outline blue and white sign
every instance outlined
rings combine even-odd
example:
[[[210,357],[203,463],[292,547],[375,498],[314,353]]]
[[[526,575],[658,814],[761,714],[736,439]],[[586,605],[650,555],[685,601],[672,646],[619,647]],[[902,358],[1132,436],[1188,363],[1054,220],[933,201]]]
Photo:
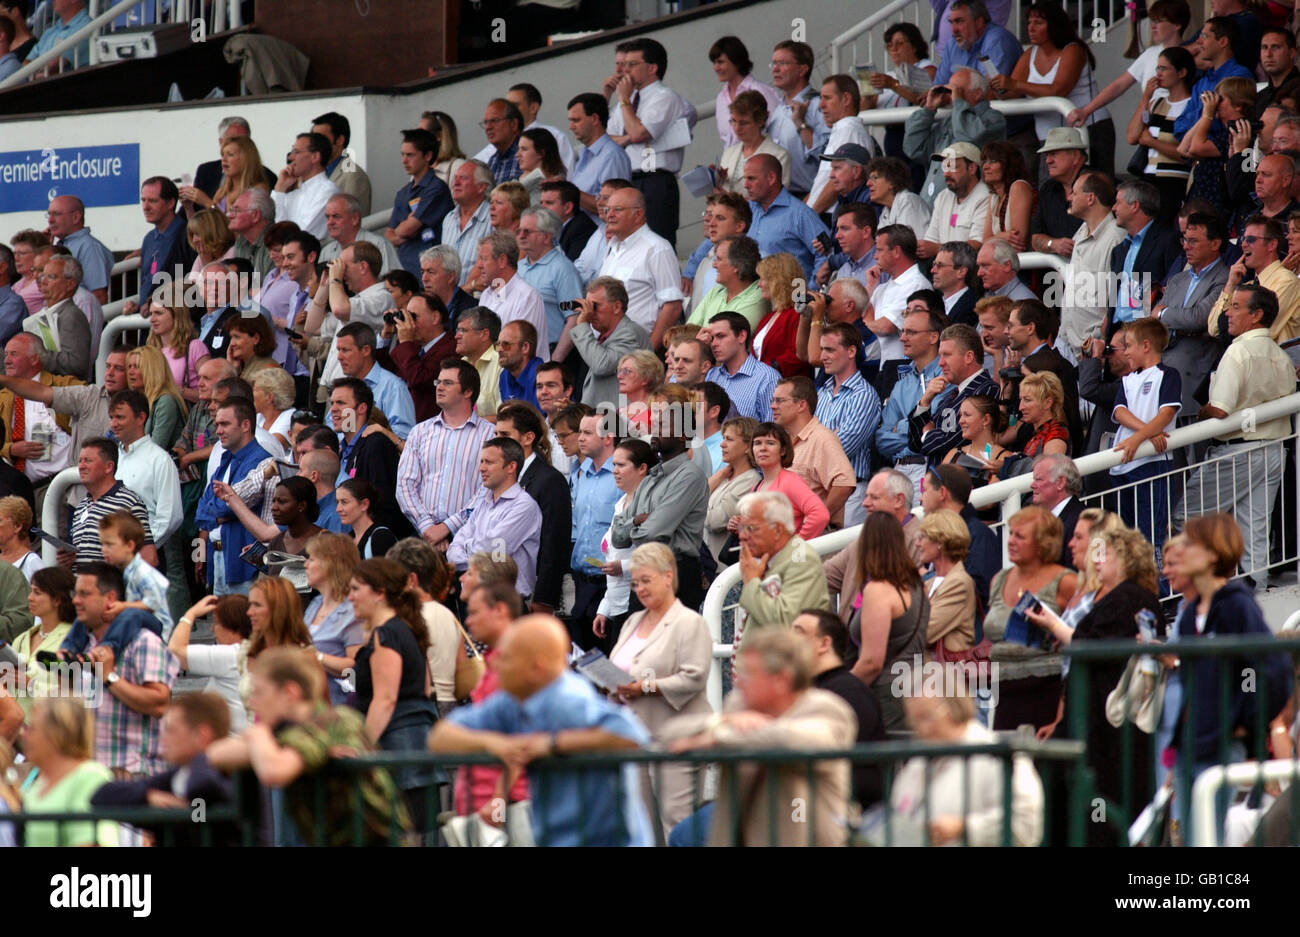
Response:
[[[24,211],[45,211],[53,198],[60,195],[75,195],[89,208],[135,204],[139,198],[139,143],[115,145],[53,148],[0,153],[0,213]]]

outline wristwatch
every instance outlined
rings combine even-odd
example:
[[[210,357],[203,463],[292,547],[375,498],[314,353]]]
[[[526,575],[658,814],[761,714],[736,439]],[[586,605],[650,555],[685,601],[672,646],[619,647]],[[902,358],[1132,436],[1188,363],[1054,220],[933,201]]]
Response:
[[[110,687],[121,679],[119,674],[114,671],[107,674],[104,678],[105,685]]]

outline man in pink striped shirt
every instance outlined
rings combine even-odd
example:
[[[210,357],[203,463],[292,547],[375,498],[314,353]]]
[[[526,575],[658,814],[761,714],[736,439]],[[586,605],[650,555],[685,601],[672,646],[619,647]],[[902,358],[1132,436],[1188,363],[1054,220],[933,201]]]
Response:
[[[445,549],[461,524],[454,519],[470,502],[481,486],[477,468],[483,444],[495,434],[493,426],[476,412],[475,404],[480,390],[479,374],[474,366],[460,359],[445,359],[440,369],[434,395],[442,412],[416,425],[408,438],[398,466],[397,497],[401,508],[428,544]]]

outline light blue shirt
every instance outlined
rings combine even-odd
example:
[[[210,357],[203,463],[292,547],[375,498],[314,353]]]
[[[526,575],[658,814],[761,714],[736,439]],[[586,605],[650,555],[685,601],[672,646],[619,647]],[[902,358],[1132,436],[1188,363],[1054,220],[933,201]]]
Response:
[[[705,379],[717,384],[726,391],[738,415],[754,418],[761,422],[771,421],[771,397],[780,378],[779,372],[749,355],[733,376],[724,366],[718,365],[709,370]]]
[[[40,37],[37,43],[29,53],[25,61],[32,62],[61,42],[92,22],[91,18],[86,8],[82,8],[66,25],[58,16]],[[73,61],[72,54],[75,50],[78,63],[82,66],[89,64],[89,38],[64,53],[63,59],[71,64]]]
[[[169,581],[166,576],[150,565],[137,553],[122,570],[124,585],[126,589],[126,602],[143,602],[162,625],[163,629],[161,637],[165,642],[169,637],[174,627],[167,600]]]
[[[588,456],[569,480],[573,501],[572,537],[574,544],[571,556],[571,568],[587,577],[600,571],[585,561],[587,557],[603,557],[602,541],[612,521],[614,507],[622,493],[615,483],[612,473],[612,457],[607,459],[598,471]]]
[[[1187,289],[1182,300],[1182,305],[1185,307],[1190,296],[1200,280],[1219,262],[1220,258],[1216,258],[1199,270],[1188,269],[1189,280]]]
[[[93,237],[88,227],[83,227],[63,238],[61,244],[69,249],[81,265],[83,273],[82,284],[90,291],[107,288],[112,267],[114,263],[112,252],[103,244]]]
[[[0,58],[0,81],[12,74],[20,68],[21,64],[15,54],[11,52]]]
[[[559,309],[558,302],[583,298],[585,294],[582,280],[571,261],[555,246],[534,263],[521,255],[517,270],[518,274],[541,295],[546,315],[548,340],[553,348],[563,333],[566,317],[577,313],[566,314]]]
[[[899,377],[885,404],[880,427],[875,433],[876,449],[884,459],[894,460],[904,457],[921,455],[908,448],[908,419],[919,403],[927,383],[941,373],[937,356],[918,375],[914,363],[899,364]]]
[[[584,147],[579,151],[574,169],[569,179],[579,190],[594,197],[599,195],[601,185],[608,179],[618,179],[631,180],[631,162],[624,149],[615,144],[607,134],[603,134],[588,147]]]
[[[789,104],[783,102],[774,112],[769,122],[768,132],[773,142],[785,149],[790,154],[791,162],[790,187],[798,192],[809,192],[820,165],[819,159],[830,137],[830,130],[826,125],[820,110],[817,91],[810,84],[795,95],[795,99],[809,103],[803,121],[813,132],[812,146],[806,147],[794,121]]]
[[[1151,220],[1135,235],[1126,235],[1124,242],[1128,247],[1123,265],[1123,272],[1118,285],[1118,293],[1116,301],[1114,320],[1118,322],[1128,322],[1133,320],[1136,314],[1135,310],[1143,308],[1144,291],[1140,282],[1134,285],[1131,279],[1133,268],[1145,236],[1155,222]]]
[[[835,271],[833,279],[839,279],[847,277],[857,279],[865,288],[866,284],[865,271],[876,263],[876,248],[874,245],[856,262],[844,254],[845,260]],[[886,282],[889,274],[882,272],[881,282]]]
[[[451,246],[456,250],[461,262],[460,280],[463,281],[468,272],[475,265],[480,240],[491,233],[492,227],[489,218],[489,200],[485,197],[473,214],[469,223],[461,230],[459,206],[455,207],[444,216],[442,223],[441,244]]]
[[[979,57],[988,56],[1002,76],[1011,74],[1023,51],[1018,39],[1004,27],[990,23],[969,50],[963,49],[952,38],[944,45],[934,82],[935,86],[946,84],[951,77],[954,68],[964,66],[979,71]]]
[[[857,369],[836,391],[832,378],[819,388],[815,417],[822,425],[836,433],[859,481],[870,477],[872,465],[872,439],[881,421],[881,404],[876,390],[867,383]]]
[[[406,385],[398,376],[373,363],[370,369],[363,379],[373,392],[375,407],[385,415],[393,432],[400,438],[405,440],[416,423],[413,399]],[[332,418],[327,409],[326,416],[326,425],[333,429]]]
[[[720,430],[702,440],[705,447],[710,458],[711,472],[715,472],[721,468],[723,464],[723,459],[721,451],[722,431]]]
[[[640,766],[627,763],[620,767],[529,772],[534,835],[538,846],[651,846],[654,839],[640,790]],[[597,728],[644,746],[651,740],[648,731],[627,709],[604,700],[586,679],[567,669],[555,680],[522,702],[500,689],[476,705],[455,709],[448,717],[454,724],[473,730],[511,734],[550,733],[568,729]]]
[[[364,644],[363,628],[354,613],[350,600],[345,599],[334,608],[319,625],[313,628],[311,624],[324,602],[323,596],[317,595],[307,607],[304,616],[315,649],[326,655],[346,657],[346,648]],[[347,693],[340,678],[329,675],[328,687],[332,705],[340,705],[346,701]]]
[[[749,201],[753,219],[746,235],[755,241],[764,257],[787,251],[799,261],[806,279],[812,280],[815,264],[820,260],[810,245],[819,234],[831,234],[815,211],[806,204],[793,198],[787,189],[782,189],[765,210],[757,202]]]
[[[22,330],[23,321],[28,316],[28,310],[24,299],[9,286],[0,286],[0,344],[7,343],[8,339]]]

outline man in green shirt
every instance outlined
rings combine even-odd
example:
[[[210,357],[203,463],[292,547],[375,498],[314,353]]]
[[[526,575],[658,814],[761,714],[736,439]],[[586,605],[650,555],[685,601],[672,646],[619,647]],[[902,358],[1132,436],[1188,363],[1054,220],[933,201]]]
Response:
[[[717,284],[705,294],[689,316],[687,323],[703,326],[716,314],[725,311],[733,311],[745,316],[753,330],[769,310],[769,302],[760,293],[757,268],[761,255],[757,243],[744,235],[721,239],[716,248],[715,269],[717,273]]]

